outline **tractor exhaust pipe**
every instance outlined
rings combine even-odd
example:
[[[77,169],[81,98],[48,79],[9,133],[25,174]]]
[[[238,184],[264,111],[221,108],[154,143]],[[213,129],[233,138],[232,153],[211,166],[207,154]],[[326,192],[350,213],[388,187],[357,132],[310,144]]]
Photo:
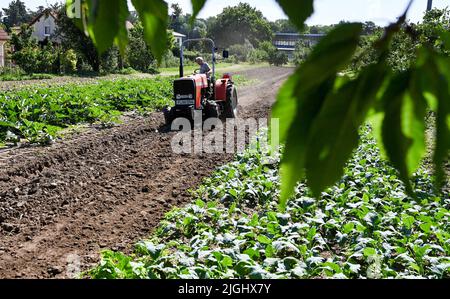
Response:
[[[184,58],[183,49],[183,44],[181,45],[180,54],[180,61],[179,72],[180,78],[184,77],[184,65],[183,56]]]

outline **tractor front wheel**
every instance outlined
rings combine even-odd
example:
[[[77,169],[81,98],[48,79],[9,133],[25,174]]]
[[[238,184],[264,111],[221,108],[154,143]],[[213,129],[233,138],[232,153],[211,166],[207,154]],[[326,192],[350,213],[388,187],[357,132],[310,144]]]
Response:
[[[174,121],[176,117],[174,109],[173,109],[170,107],[167,106],[163,108],[163,112],[165,120],[165,124],[167,125],[171,125],[173,121]]]

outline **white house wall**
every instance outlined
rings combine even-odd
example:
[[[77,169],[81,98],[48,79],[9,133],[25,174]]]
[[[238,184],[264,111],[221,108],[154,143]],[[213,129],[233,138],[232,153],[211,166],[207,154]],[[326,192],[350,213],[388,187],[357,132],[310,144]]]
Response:
[[[38,41],[42,41],[54,34],[57,27],[56,23],[54,18],[49,15],[47,18],[44,14],[40,19],[33,24],[33,31],[32,36],[38,40]],[[50,27],[50,34],[48,35],[45,34],[45,27],[48,27],[46,26]]]

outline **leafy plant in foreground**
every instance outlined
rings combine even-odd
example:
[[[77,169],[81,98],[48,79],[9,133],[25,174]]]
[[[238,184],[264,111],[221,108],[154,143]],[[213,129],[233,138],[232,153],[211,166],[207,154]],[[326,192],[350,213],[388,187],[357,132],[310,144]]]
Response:
[[[344,173],[340,181],[324,192],[320,200],[314,199],[304,181],[296,185],[295,193],[283,213],[277,212],[280,182],[278,169],[279,158],[274,159],[265,151],[249,150],[237,156],[235,161],[220,168],[193,193],[195,200],[187,206],[174,209],[166,215],[153,235],[137,244],[133,255],[129,256],[119,252],[105,251],[100,264],[85,274],[93,278],[322,278],[450,278],[450,236],[449,232],[450,204],[448,193],[440,197],[434,192],[432,177],[423,167],[414,174],[412,184],[417,195],[415,199],[407,196],[406,191],[396,172],[381,156],[369,128],[365,128],[361,135],[361,141],[344,168]]]

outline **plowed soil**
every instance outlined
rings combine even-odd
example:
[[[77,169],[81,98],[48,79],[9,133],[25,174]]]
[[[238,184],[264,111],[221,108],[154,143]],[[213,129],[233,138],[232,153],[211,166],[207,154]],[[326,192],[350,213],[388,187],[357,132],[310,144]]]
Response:
[[[118,250],[130,251],[135,242],[149,235],[158,224],[164,214],[174,206],[181,206],[192,200],[188,192],[189,188],[194,188],[217,167],[231,160],[234,156],[230,154],[174,154],[171,149],[171,139],[175,133],[164,130],[162,113],[154,113],[147,117],[138,117],[128,120],[122,125],[102,130],[93,128],[47,147],[22,148],[0,152],[0,278],[66,278],[71,276],[68,266],[85,270],[99,261],[99,251],[107,248]],[[286,68],[272,68],[267,67],[240,72],[250,79],[258,79],[254,85],[239,88],[240,117],[267,117],[278,89],[293,69]]]

